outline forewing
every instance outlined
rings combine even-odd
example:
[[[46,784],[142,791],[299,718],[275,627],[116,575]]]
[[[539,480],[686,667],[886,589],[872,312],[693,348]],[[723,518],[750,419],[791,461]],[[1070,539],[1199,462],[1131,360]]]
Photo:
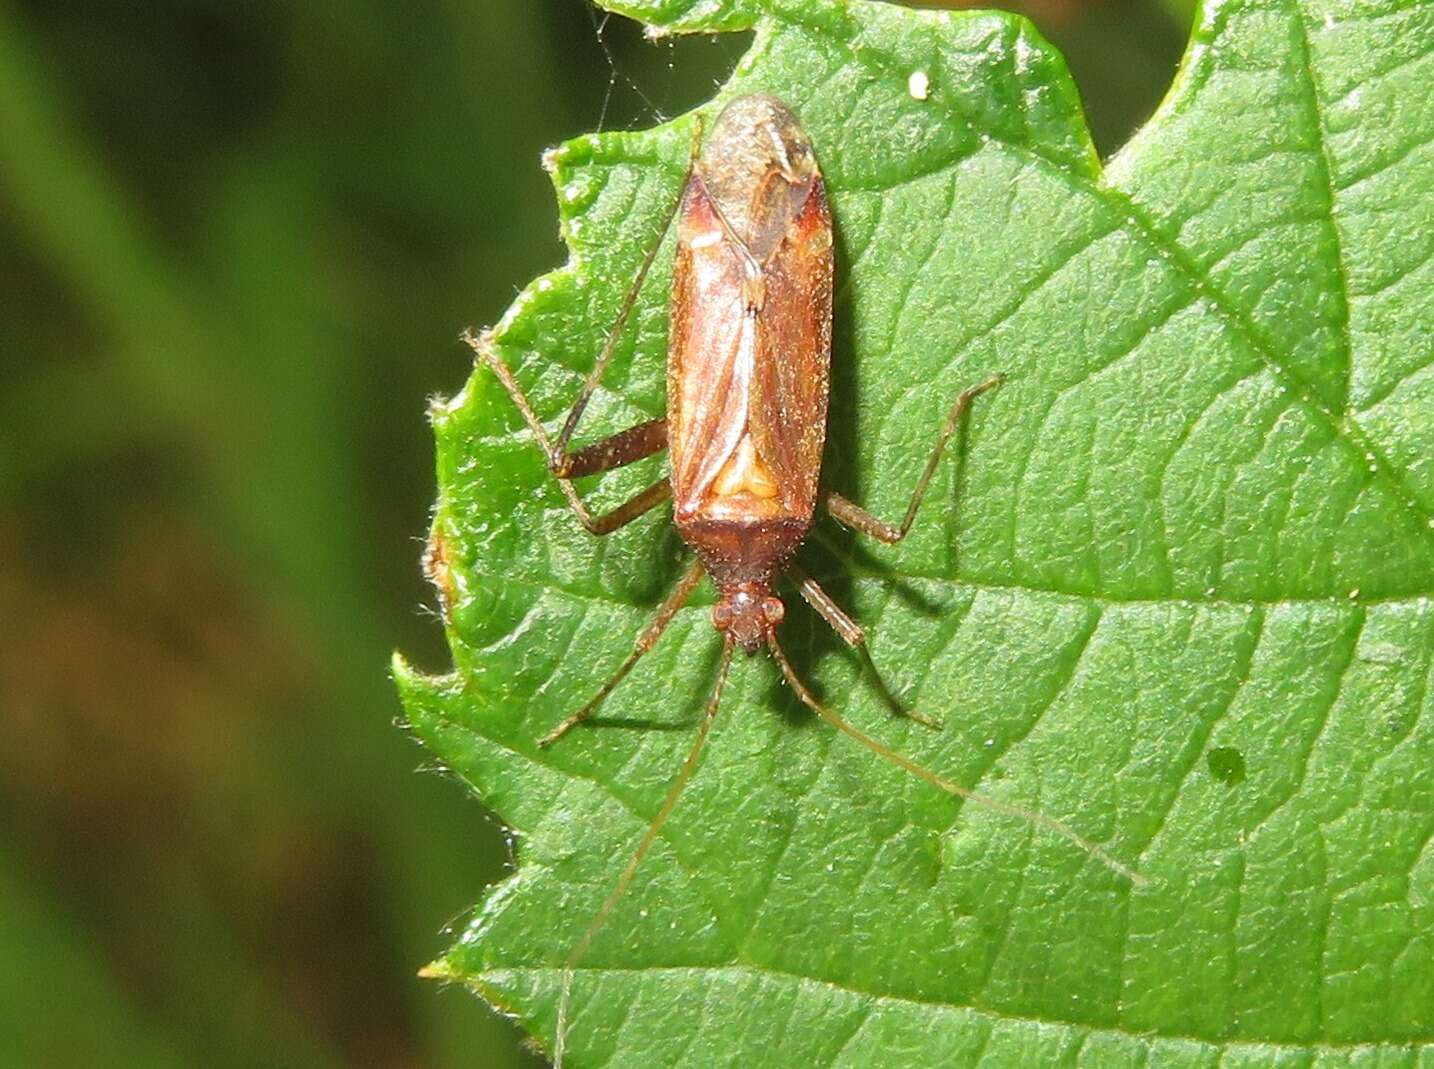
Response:
[[[696,507],[737,445],[746,424],[755,339],[755,319],[744,313],[741,260],[724,232],[699,174],[690,176],[681,207],[673,282],[668,365],[669,441],[674,497],[679,511]]]
[[[786,510],[796,516],[811,516],[815,502],[825,437],[831,348],[833,261],[831,216],[820,178],[816,180],[804,205],[764,268],[765,302],[757,320],[755,357],[750,389],[750,425],[757,451],[773,473]]]

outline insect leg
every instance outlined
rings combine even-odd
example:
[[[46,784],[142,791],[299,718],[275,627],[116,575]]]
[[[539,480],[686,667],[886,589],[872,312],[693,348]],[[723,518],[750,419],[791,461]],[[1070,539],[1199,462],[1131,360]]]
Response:
[[[613,470],[658,452],[668,445],[666,418],[658,418],[634,426],[565,456],[562,470],[554,472],[559,478],[572,478]]]
[[[789,565],[787,571],[797,582],[801,596],[838,634],[850,646],[858,652],[883,697],[894,711],[930,728],[938,730],[943,726],[938,719],[905,707],[897,701],[883,680],[870,654],[863,629],[842,610],[810,575],[795,565]]]
[[[569,502],[575,509],[581,522],[593,535],[606,535],[632,521],[671,496],[671,484],[665,477],[652,484],[609,512],[593,517],[589,514],[574,490],[569,496]],[[572,484],[562,481],[570,488]]]
[[[651,848],[696,769],[706,744],[720,704],[734,650],[733,640],[729,637],[725,640],[715,684],[707,704],[697,735],[687,757],[614,888],[598,911],[565,963],[559,1004],[555,1050],[555,1066],[560,1069],[564,1055],[567,1012],[573,971],[586,953],[598,933],[630,885],[641,862]]]
[[[887,544],[894,544],[904,539],[909,531],[949,439],[958,426],[966,410],[977,396],[999,385],[1004,377],[997,375],[959,394],[947,416],[939,437],[913,493],[901,524],[894,526],[879,518],[837,493],[826,491],[825,504],[831,515],[845,525]]]
[[[593,534],[602,535],[617,529],[666,499],[671,494],[667,479],[655,483],[609,513],[594,517],[582,501],[568,475],[591,474],[621,466],[657,452],[666,445],[666,421],[662,419],[645,422],[570,455],[557,451],[523,390],[512,373],[498,356],[490,331],[477,336],[467,331],[462,337],[481,361],[491,369],[509,394],[543,451],[566,499],[582,525]]]
[[[601,703],[626,676],[642,656],[652,648],[678,611],[688,599],[704,575],[704,570],[700,562],[694,562],[673,589],[637,640],[633,651],[627,659],[589,702],[560,723],[537,742],[540,747],[549,746],[594,713]]]
[[[848,645],[854,648],[865,648],[865,634],[862,628],[841,609],[810,575],[795,565],[789,565],[787,571],[797,582],[799,591],[804,600],[831,626]]]
[[[1113,857],[1101,846],[1082,836],[1064,823],[1041,813],[993,798],[946,780],[859,730],[817,700],[800,678],[777,642],[774,634],[768,633],[768,645],[782,673],[800,700],[827,722],[881,757],[945,792],[986,807],[996,812],[1014,817],[1063,837],[1108,868],[1139,887],[1148,882],[1136,872]]]

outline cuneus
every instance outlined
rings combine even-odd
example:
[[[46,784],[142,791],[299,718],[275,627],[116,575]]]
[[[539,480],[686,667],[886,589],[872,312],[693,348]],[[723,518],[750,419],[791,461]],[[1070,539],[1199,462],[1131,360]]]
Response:
[[[829,393],[834,255],[831,213],[812,144],[788,107],[770,96],[752,95],[733,99],[722,112],[703,147],[698,129],[683,191],[662,231],[678,223],[668,337],[667,414],[576,450],[570,446],[583,413],[603,375],[662,238],[651,246],[602,350],[556,438],[550,437],[518,382],[499,358],[490,334],[465,338],[512,396],[580,523],[595,535],[606,535],[671,498],[675,525],[696,558],[641,633],[630,656],[589,702],[546,733],[539,745],[550,746],[588,718],[654,644],[703,578],[710,575],[719,593],[711,618],[724,643],[715,682],[692,747],[620,877],[566,962],[555,1049],[561,1061],[572,972],[627,888],[697,766],[712,727],[735,648],[751,654],[766,647],[797,697],[834,728],[939,790],[974,801],[1061,836],[1134,883],[1138,874],[1060,821],[968,790],[927,769],[851,725],[816,697],[797,673],[777,638],[785,607],[774,591],[778,576],[788,576],[811,607],[871,666],[862,628],[792,559],[822,507],[839,522],[888,545],[902,541],[911,527],[945,447],[974,400],[1001,382],[997,375],[956,395],[900,523],[891,525],[820,483]],[[604,515],[591,515],[571,480],[618,468],[667,448],[670,474]]]

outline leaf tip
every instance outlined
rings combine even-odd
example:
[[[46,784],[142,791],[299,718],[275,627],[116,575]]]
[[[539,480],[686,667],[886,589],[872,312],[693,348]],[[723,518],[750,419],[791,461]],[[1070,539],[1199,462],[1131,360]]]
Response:
[[[417,976],[422,979],[444,981],[452,981],[462,979],[445,959],[440,958],[420,968],[417,972]]]

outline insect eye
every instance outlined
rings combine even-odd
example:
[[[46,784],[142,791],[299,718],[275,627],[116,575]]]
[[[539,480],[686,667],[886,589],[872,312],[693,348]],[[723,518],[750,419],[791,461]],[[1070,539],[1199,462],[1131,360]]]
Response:
[[[763,602],[763,614],[770,625],[780,624],[785,615],[785,607],[781,600],[770,596]]]
[[[720,601],[712,608],[712,618],[714,626],[719,630],[726,630],[731,625],[732,615],[730,608],[725,601]]]

